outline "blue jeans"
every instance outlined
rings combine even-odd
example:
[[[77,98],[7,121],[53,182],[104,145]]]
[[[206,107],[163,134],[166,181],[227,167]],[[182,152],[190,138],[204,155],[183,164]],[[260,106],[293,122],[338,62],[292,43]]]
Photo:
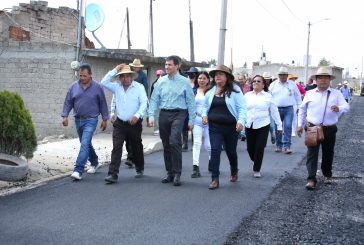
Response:
[[[210,122],[209,125],[209,132],[211,148],[211,160],[212,176],[212,180],[219,180],[220,170],[219,172],[220,162],[220,158],[223,141],[225,144],[225,150],[229,160],[231,173],[234,173],[238,171],[238,160],[236,148],[237,148],[238,133],[236,131],[235,124],[230,126],[223,125],[219,124],[215,124]]]
[[[93,135],[96,129],[98,122],[98,118],[80,119],[75,118],[75,121],[77,133],[81,144],[79,153],[76,161],[76,165],[74,171],[76,171],[80,173],[81,176],[83,172],[86,163],[88,159],[93,167],[98,165],[98,157],[91,143]]]
[[[279,112],[283,125],[283,136],[282,134],[278,134],[276,129],[276,143],[277,147],[284,148],[290,148],[291,144],[292,125],[294,113],[293,108],[293,106],[288,106],[286,107],[278,107]]]

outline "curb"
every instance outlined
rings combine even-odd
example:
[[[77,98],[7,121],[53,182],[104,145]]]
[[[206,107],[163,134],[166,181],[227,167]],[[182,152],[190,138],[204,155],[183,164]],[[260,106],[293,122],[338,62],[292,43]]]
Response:
[[[71,171],[70,171],[66,173],[57,174],[57,175],[45,178],[42,178],[33,182],[19,182],[19,186],[4,187],[4,189],[0,190],[0,197],[11,195],[16,193],[21,192],[35,188],[45,185],[52,181],[57,180],[68,176],[73,172]],[[162,150],[163,146],[161,140],[154,142],[148,144],[148,145],[144,150],[144,155],[148,155]],[[100,163],[101,166],[106,166],[110,163],[109,161],[107,162]]]

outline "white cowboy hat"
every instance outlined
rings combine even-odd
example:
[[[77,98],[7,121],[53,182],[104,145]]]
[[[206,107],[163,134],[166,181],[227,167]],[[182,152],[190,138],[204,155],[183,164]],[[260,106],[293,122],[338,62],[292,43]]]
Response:
[[[145,66],[143,64],[142,66],[140,59],[135,59],[134,58],[133,63],[129,63],[129,66],[134,67],[140,67],[140,68]]]
[[[335,75],[334,77],[331,72],[332,72],[330,68],[326,66],[321,66],[323,67],[319,67],[316,73],[317,74],[312,75],[310,78],[314,80],[316,80],[316,77],[319,76],[329,76],[331,81],[332,80],[335,79]]]
[[[348,81],[344,81],[343,84],[344,85],[348,85]]]
[[[272,77],[269,72],[264,72],[262,76],[263,76],[263,78],[267,80],[272,79]]]
[[[280,67],[278,72],[277,75],[288,75],[289,73],[288,74],[288,69],[287,68],[282,66],[283,67]]]
[[[133,79],[135,78],[137,74],[133,71],[131,70],[129,65],[124,65],[124,67],[119,71],[118,72],[115,76],[118,76],[124,74],[131,74]]]

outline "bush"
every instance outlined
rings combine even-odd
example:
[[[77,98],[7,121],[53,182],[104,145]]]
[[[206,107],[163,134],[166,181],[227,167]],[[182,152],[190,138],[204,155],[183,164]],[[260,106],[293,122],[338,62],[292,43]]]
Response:
[[[37,147],[37,143],[34,126],[29,112],[26,108],[22,99],[18,94],[7,91],[0,91],[0,153],[3,153],[19,157],[23,156],[28,159],[33,157],[33,154]]]

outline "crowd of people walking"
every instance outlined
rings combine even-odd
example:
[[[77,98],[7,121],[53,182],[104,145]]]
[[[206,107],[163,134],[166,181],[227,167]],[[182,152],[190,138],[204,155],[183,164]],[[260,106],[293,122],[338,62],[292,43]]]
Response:
[[[80,78],[72,84],[67,93],[62,114],[64,126],[67,126],[69,113],[73,108],[76,127],[81,146],[71,178],[81,180],[86,163],[90,160],[91,166],[87,172],[91,174],[96,172],[99,166],[98,157],[91,143],[93,134],[96,129],[99,115],[102,115],[101,127],[104,131],[111,116],[113,126],[111,160],[105,182],[110,183],[117,183],[124,141],[129,155],[127,163],[135,166],[136,178],[142,178],[144,174],[144,159],[142,137],[142,121],[146,119],[149,127],[154,127],[154,135],[160,136],[163,146],[163,152],[166,175],[160,182],[171,183],[175,186],[181,186],[182,160],[182,151],[188,149],[188,133],[192,135],[192,163],[193,167],[192,178],[200,178],[200,152],[203,145],[208,154],[206,164],[211,175],[211,181],[208,188],[214,190],[220,187],[220,159],[222,148],[226,152],[230,167],[230,183],[238,181],[238,160],[237,147],[238,139],[246,141],[247,151],[253,167],[253,176],[260,179],[265,148],[267,144],[269,132],[271,143],[276,145],[275,153],[292,154],[291,138],[296,132],[300,138],[305,128],[317,126],[323,129],[323,137],[313,145],[307,145],[307,167],[308,175],[306,188],[310,190],[315,189],[317,183],[316,174],[318,167],[318,151],[322,146],[322,162],[321,167],[325,184],[331,184],[336,128],[339,116],[349,110],[350,91],[344,86],[340,91],[329,86],[334,77],[328,67],[320,67],[304,87],[296,81],[297,76],[290,73],[286,67],[279,68],[276,80],[267,71],[249,78],[244,74],[239,74],[236,81],[231,69],[221,64],[207,73],[192,67],[186,72],[187,78],[181,70],[181,58],[177,56],[168,56],[163,69],[156,72],[157,79],[152,83],[150,97],[148,101],[148,84],[140,60],[136,59],[130,64],[119,64],[107,73],[100,83],[92,79],[91,65],[84,64],[80,68]],[[109,90],[113,95],[110,116],[103,88]]]

